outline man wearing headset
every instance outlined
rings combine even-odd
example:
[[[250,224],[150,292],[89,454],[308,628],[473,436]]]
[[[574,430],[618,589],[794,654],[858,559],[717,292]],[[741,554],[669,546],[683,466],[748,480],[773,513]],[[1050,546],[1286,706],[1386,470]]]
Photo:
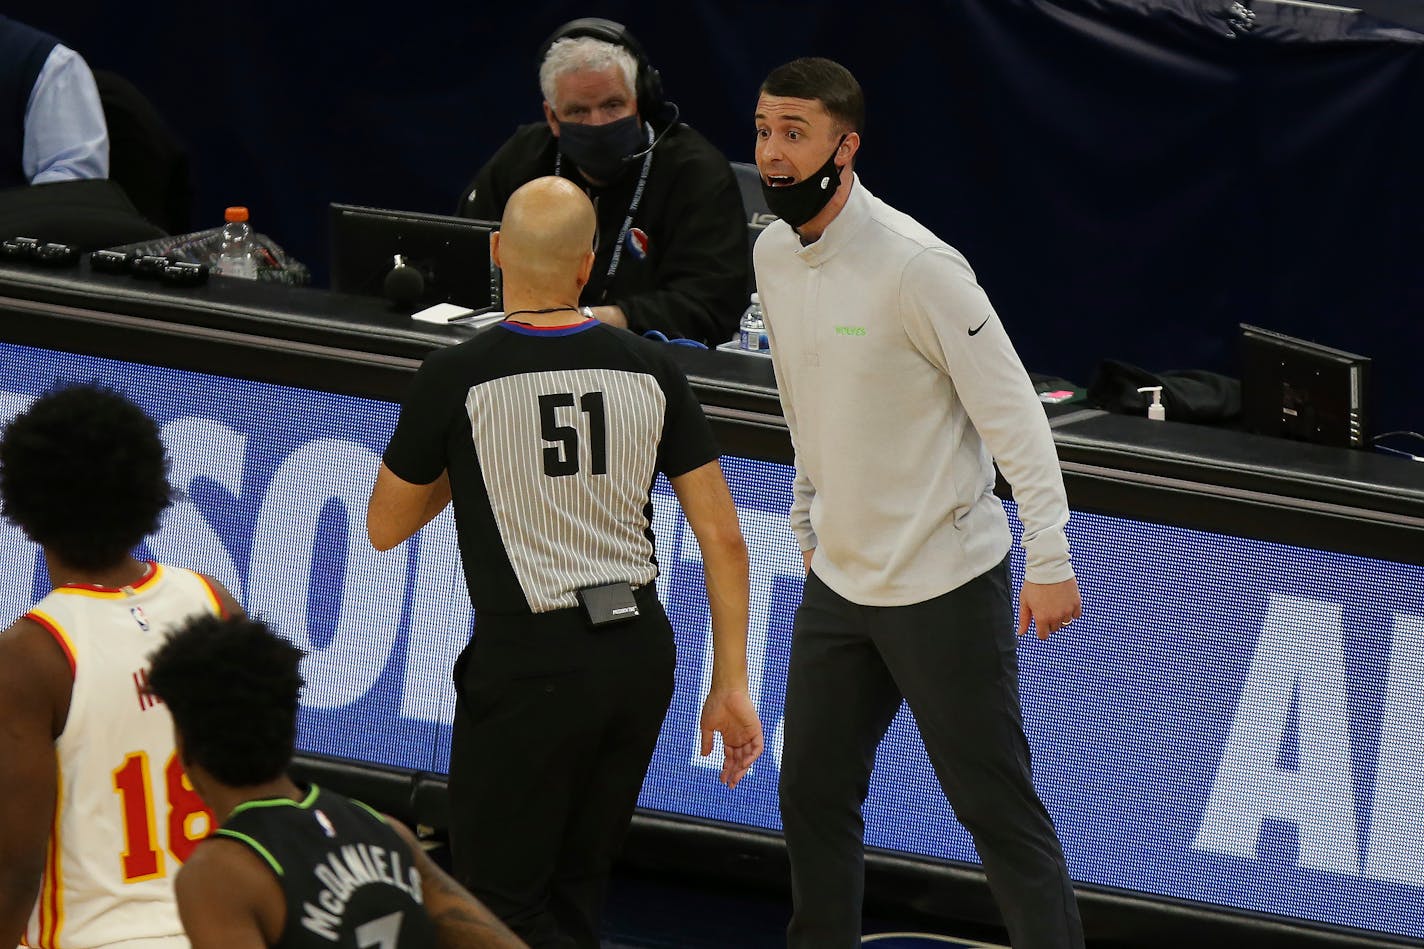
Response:
[[[580,185],[594,202],[598,221],[596,259],[592,275],[579,301],[590,317],[640,333],[653,330],[715,346],[735,335],[749,284],[746,219],[737,185],[725,156],[688,125],[679,123],[676,105],[663,102],[660,79],[637,42],[619,23],[590,17],[563,25],[542,47],[539,72],[545,121],[521,126],[488,161],[462,196],[456,213],[477,219],[500,220],[508,197],[520,186],[538,177],[557,174]]]

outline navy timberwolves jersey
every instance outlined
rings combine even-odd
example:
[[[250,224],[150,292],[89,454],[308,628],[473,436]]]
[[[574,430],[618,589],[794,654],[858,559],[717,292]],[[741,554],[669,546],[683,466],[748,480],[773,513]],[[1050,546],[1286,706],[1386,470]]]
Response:
[[[434,946],[434,929],[423,907],[422,882],[405,841],[374,811],[364,805],[313,785],[300,803],[283,798],[249,801],[236,808],[216,834],[246,844],[269,866],[282,887],[286,903],[286,923],[275,949],[426,949]]]

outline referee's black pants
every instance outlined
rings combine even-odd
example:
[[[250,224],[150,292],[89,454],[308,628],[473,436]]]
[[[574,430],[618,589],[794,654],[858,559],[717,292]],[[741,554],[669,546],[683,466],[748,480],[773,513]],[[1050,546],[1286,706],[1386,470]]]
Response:
[[[641,614],[638,619],[592,632],[578,608],[522,617],[477,615],[475,636],[456,664],[456,703],[449,780],[452,859],[456,877],[534,949],[598,949],[600,920],[612,863],[626,833],[673,690],[675,653],[673,633],[652,584],[635,592]]]
[[[793,914],[788,930],[789,949],[852,949],[860,946],[864,873],[862,804],[866,796],[877,747],[904,697],[913,713],[938,780],[957,816],[972,836],[1015,949],[1082,948],[1081,923],[1064,857],[1051,820],[1033,787],[1018,695],[1015,621],[1007,561],[950,593],[918,604],[887,608],[859,606],[837,595],[810,574],[795,619],[786,695],[780,805],[792,870]]]

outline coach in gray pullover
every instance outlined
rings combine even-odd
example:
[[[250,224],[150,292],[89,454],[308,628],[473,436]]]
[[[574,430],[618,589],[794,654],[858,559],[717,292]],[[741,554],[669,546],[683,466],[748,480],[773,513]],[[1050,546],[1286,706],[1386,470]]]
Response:
[[[860,87],[848,71],[827,59],[800,59],[773,70],[761,88],[756,115],[756,157],[769,207],[780,217],[756,243],[754,261],[782,403],[796,454],[796,486],[791,518],[809,573],[794,627],[786,699],[780,806],[792,866],[793,916],[788,932],[790,949],[850,949],[859,945],[863,868],[861,815],[876,747],[903,699],[909,702],[942,788],[974,840],[1015,949],[1080,949],[1083,937],[1069,875],[1050,817],[1034,790],[1019,708],[1007,517],[994,492],[994,459],[1012,485],[1024,527],[1028,575],[1020,599],[1019,633],[1033,624],[1043,639],[1082,612],[1064,532],[1069,513],[1052,437],[1041,405],[1003,327],[964,258],[916,221],[875,198],[851,171],[865,112]]]
[[[771,226],[756,248],[756,265],[781,398],[794,438],[797,472],[791,517],[802,551],[815,550],[815,574],[835,592],[860,605],[895,606],[924,601],[953,590],[996,566],[1010,550],[1011,537],[1003,507],[993,493],[996,457],[1012,487],[1026,529],[1027,577],[1040,585],[1073,578],[1064,529],[1069,513],[1047,417],[1006,333],[963,256],[906,215],[882,203],[854,177],[847,203],[819,239],[805,246],[783,221]]]

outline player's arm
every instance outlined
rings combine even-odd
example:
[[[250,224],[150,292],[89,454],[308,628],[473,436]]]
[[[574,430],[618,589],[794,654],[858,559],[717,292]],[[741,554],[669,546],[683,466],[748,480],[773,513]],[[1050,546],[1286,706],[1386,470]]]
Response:
[[[438,515],[451,500],[451,491],[447,472],[443,472],[435,481],[425,485],[409,483],[394,473],[383,463],[380,468],[368,502],[367,521],[368,537],[377,550],[389,550],[412,536]]]
[[[175,881],[175,890],[180,917],[193,949],[264,949],[278,941],[285,923],[285,901],[276,876],[249,847],[235,840],[213,837],[201,843],[179,871]]]
[[[749,604],[749,558],[734,503],[719,462],[715,459],[669,480],[701,549],[713,634],[713,669],[711,686],[701,714],[702,754],[711,754],[713,731],[723,734],[724,759],[721,780],[733,788],[764,749],[762,727],[748,693],[746,651]]]
[[[74,675],[64,652],[52,635],[35,621],[21,617],[0,636],[0,763],[0,798],[5,804],[0,810],[0,938],[19,943],[39,893],[57,794],[57,760],[54,742],[65,726]]]
[[[219,616],[223,618],[230,618],[243,616],[245,612],[242,606],[225,586],[206,574],[199,574],[210,588],[218,601],[220,610]]]
[[[413,864],[421,875],[424,907],[434,926],[439,949],[527,949],[526,945],[497,917],[444,871],[431,859],[413,833],[399,821],[386,816],[387,822],[405,842],[411,853]]]

